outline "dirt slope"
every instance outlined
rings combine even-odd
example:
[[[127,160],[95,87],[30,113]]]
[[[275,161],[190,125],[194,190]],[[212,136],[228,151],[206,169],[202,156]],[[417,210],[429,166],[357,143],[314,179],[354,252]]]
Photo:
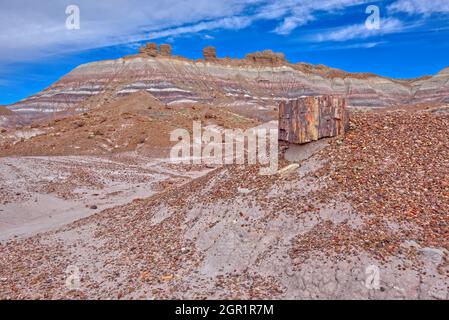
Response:
[[[9,116],[14,114],[14,112],[10,110],[3,106],[0,106],[0,116]]]
[[[166,106],[149,93],[143,91],[115,99],[99,107],[80,115],[74,115],[29,127],[19,129],[16,133],[8,132],[10,139],[4,138],[3,146],[0,150],[0,156],[17,155],[83,155],[120,153],[126,151],[132,151],[137,149],[141,152],[155,156],[168,155],[169,147],[173,144],[169,140],[171,130],[179,128],[192,129],[193,121],[201,121],[203,125],[216,125],[226,128],[247,128],[255,126],[258,122],[241,116],[222,108],[214,108],[197,104],[189,106]]]
[[[2,133],[6,131],[5,127],[10,127],[20,123],[19,118],[14,112],[3,106],[0,106],[0,133]]]

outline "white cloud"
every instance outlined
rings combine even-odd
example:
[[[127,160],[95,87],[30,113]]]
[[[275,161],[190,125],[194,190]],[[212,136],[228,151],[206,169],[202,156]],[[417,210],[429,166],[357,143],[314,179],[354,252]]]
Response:
[[[354,49],[361,48],[368,49],[373,48],[386,43],[387,42],[381,41],[377,42],[373,42],[361,43],[352,44],[344,46],[339,47],[339,49]],[[338,48],[337,46],[336,48]]]
[[[301,50],[306,51],[317,51],[315,50],[326,51],[344,50],[353,49],[369,49],[383,45],[389,43],[386,41],[380,41],[376,42],[368,42],[352,43],[348,44],[340,42],[337,43],[333,42],[328,44],[324,44],[320,43],[319,45],[313,45],[306,47],[305,47]]]
[[[388,6],[388,10],[392,12],[400,12],[410,14],[430,15],[434,13],[449,13],[449,0],[399,0]]]
[[[301,0],[279,0],[274,2],[270,1],[254,1],[254,3],[261,4],[254,14],[230,17],[206,22],[201,22],[197,24],[168,29],[155,32],[150,35],[150,39],[154,39],[183,34],[200,32],[205,30],[226,29],[238,30],[246,27],[258,20],[275,20],[282,18],[283,20],[272,32],[282,35],[287,35],[297,28],[315,20],[315,14],[318,12],[324,12],[330,14],[334,14],[349,6],[359,5],[367,2],[370,0],[323,0],[319,1]]]
[[[174,37],[180,35],[195,33],[207,34],[207,31],[220,29],[237,30],[245,28],[259,20],[274,20],[278,25],[272,32],[282,35],[288,35],[297,28],[317,19],[318,14],[332,15],[341,13],[348,7],[373,2],[368,0],[192,0],[56,0],[37,1],[33,0],[16,0],[12,1],[0,0],[0,60],[2,64],[18,61],[32,60],[43,56],[56,55],[113,45],[126,44],[150,39]],[[424,13],[448,10],[449,1],[437,0],[429,1],[399,0],[390,7],[390,11],[416,12]],[[339,41],[359,37],[364,38],[373,34],[358,26],[350,26],[318,37],[335,41]],[[78,5],[81,12],[81,30],[66,30],[65,25],[66,18],[65,9],[70,4]],[[397,21],[390,21],[392,25],[386,24],[382,32],[387,33],[395,32],[400,26]]]
[[[285,18],[282,24],[277,27],[274,31],[276,33],[282,35],[287,35],[291,33],[292,31],[300,26],[304,25],[311,21],[312,21],[316,18],[309,13],[302,15],[301,17],[297,16],[290,16]]]
[[[365,39],[370,37],[383,35],[388,34],[401,32],[411,27],[410,26],[406,26],[399,20],[393,18],[381,20],[380,29],[378,30],[371,30],[366,27],[365,24],[358,24],[331,30],[331,31],[315,35],[310,39],[318,42],[329,41],[345,41],[355,39]]]
[[[265,14],[266,16],[275,15],[286,15],[283,21],[273,32],[283,35],[290,34],[293,30],[310,22],[315,20],[315,13],[320,12],[330,14],[335,14],[348,7],[363,4],[368,2],[368,0],[329,0],[307,1],[298,1],[293,0],[289,1],[284,1],[276,2],[270,6],[264,8]]]
[[[238,30],[246,27],[250,25],[252,21],[252,17],[241,16],[243,17],[233,17],[225,18],[217,20],[202,22],[192,25],[166,29],[161,31],[151,32],[148,39],[153,39],[164,38],[170,36],[174,36],[191,33],[196,33],[207,30],[223,29],[227,29]]]
[[[206,20],[211,22],[198,25],[197,30],[212,27],[214,21],[222,27],[231,27],[234,17],[244,12],[248,5],[255,3],[261,0],[252,0],[245,2],[238,0],[186,0],[182,1],[174,0],[78,0],[72,1],[62,0],[48,0],[44,1],[24,0],[6,1],[0,0],[0,59],[1,63],[33,59],[44,56],[132,42],[147,39],[149,33],[201,22]],[[81,30],[66,30],[65,25],[67,16],[65,12],[66,6],[75,3],[79,6],[81,15]]]

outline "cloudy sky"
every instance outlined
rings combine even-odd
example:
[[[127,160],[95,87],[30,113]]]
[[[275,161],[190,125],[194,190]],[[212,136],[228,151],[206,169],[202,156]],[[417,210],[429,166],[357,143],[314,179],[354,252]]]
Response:
[[[44,1],[24,0],[0,0],[0,104],[12,103],[44,88],[81,63],[103,59],[116,58],[136,51],[139,45],[150,39],[160,43],[167,42],[172,44],[175,53],[194,58],[200,57],[202,46],[215,45],[219,56],[243,57],[245,53],[268,48],[285,53],[288,59],[294,62],[304,61],[316,64],[320,63],[350,71],[371,72],[398,78],[407,78],[436,73],[449,64],[449,0],[391,0],[377,1],[355,0],[164,0],[48,0]],[[76,5],[80,11],[80,29],[67,29],[66,22],[68,16],[66,10],[69,5]],[[373,27],[376,21],[369,18],[374,13],[372,5],[378,7],[380,19],[378,27]]]

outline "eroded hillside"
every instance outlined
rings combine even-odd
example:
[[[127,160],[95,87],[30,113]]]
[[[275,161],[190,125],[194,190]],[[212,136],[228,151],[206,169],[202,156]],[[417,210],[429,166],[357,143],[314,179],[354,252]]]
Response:
[[[171,55],[171,50],[161,53],[155,53],[145,49],[139,54],[118,59],[89,63],[78,67],[48,88],[9,107],[30,119],[56,114],[64,115],[76,112],[83,112],[91,108],[100,106],[117,97],[144,90],[150,93],[163,103],[170,105],[192,103],[212,104],[219,106],[250,110],[261,114],[275,110],[279,100],[299,97],[305,95],[339,94],[347,97],[349,105],[355,107],[390,107],[423,103],[428,104],[441,104],[448,103],[448,68],[435,75],[409,80],[398,80],[365,73],[350,73],[320,65],[315,66],[303,63],[294,64],[287,61],[283,55],[267,51],[247,55],[245,59],[218,58],[206,50],[205,59],[193,61],[182,57]]]

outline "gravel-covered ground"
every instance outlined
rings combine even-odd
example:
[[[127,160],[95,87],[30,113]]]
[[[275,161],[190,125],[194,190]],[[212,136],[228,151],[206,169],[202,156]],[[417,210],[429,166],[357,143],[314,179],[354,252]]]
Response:
[[[107,209],[58,229],[24,239],[10,240],[0,245],[0,299],[66,299],[167,299],[171,298],[312,299],[320,298],[369,299],[449,299],[449,240],[449,164],[448,133],[449,117],[447,113],[407,112],[396,111],[385,113],[357,113],[353,115],[352,130],[344,139],[333,139],[329,146],[300,162],[298,166],[273,176],[260,176],[256,166],[229,166],[217,168],[203,176],[182,184],[175,183],[148,198]]]

